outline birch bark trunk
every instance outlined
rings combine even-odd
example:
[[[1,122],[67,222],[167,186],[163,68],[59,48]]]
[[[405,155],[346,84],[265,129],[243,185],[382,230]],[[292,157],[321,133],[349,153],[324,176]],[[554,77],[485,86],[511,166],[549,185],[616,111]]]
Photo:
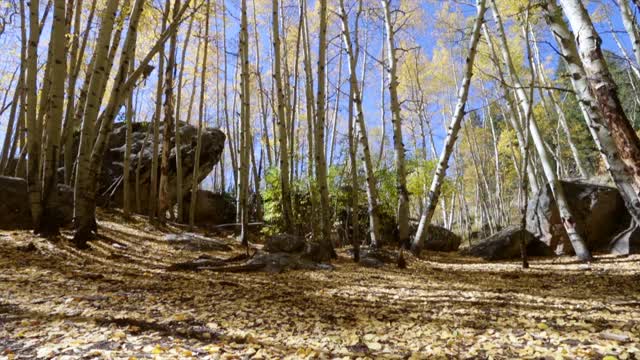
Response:
[[[473,73],[473,66],[486,10],[486,0],[477,0],[477,14],[471,36],[468,53],[465,63],[463,71],[464,76],[459,90],[457,102],[445,141],[444,146],[439,158],[437,168],[425,200],[425,205],[416,234],[411,244],[412,253],[419,254],[423,247],[426,236],[428,232],[427,228],[431,221],[435,211],[441,191],[442,184],[447,171],[450,156],[454,148],[465,112],[465,108]]]

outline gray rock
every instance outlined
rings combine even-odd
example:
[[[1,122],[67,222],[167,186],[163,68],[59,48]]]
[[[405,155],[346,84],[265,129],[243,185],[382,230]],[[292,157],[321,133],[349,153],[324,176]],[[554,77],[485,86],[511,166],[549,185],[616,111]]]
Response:
[[[485,239],[475,243],[469,248],[462,252],[463,255],[468,255],[480,257],[486,260],[506,260],[520,257],[520,245],[521,237],[524,236],[528,251],[530,248],[534,252],[534,243],[539,242],[532,234],[527,231],[515,226],[511,226]],[[540,254],[537,249],[534,253]]]
[[[195,211],[195,216],[194,220],[197,225],[216,225],[233,223],[235,220],[235,202],[227,195],[204,190],[198,190],[197,193]],[[186,192],[184,199],[184,209],[189,209],[191,197],[190,192]]]
[[[445,252],[450,252],[457,251],[461,243],[461,237],[445,228],[438,226],[434,225],[430,225],[428,229],[427,237],[424,243],[424,248],[427,250]]]
[[[268,272],[275,272],[277,273],[289,270],[332,270],[334,269],[333,265],[316,262],[299,254],[295,254],[280,252],[273,253],[259,252],[251,259],[246,264],[246,266],[255,267],[261,271]]]
[[[582,235],[590,251],[611,251],[611,248],[623,248],[612,242],[620,233],[629,227],[630,217],[623,200],[617,189],[585,182],[573,181],[561,181],[563,187],[573,214],[577,229]],[[574,252],[565,230],[549,186],[547,186],[536,194],[529,203],[527,214],[527,230],[550,248],[558,255],[572,255]],[[617,251],[628,251],[634,247],[627,246],[627,250],[622,249]]]
[[[29,229],[33,227],[27,189],[27,181],[21,178],[0,176],[0,218],[0,229],[8,230],[19,229]],[[58,224],[65,226],[71,223],[73,216],[73,193],[70,187],[60,184],[52,195],[52,201],[53,209],[47,215],[49,220],[53,219]]]
[[[266,240],[264,247],[265,252],[275,253],[279,252],[288,253],[293,253],[302,252],[305,248],[306,243],[304,238],[300,236],[291,235],[287,234],[281,234],[277,235],[271,236]]]
[[[116,123],[109,138],[108,150],[104,157],[99,187],[100,205],[114,205],[120,208],[123,204],[123,186],[122,182],[126,135],[126,123]],[[133,132],[132,137],[130,177],[132,190],[135,185],[136,169],[140,163],[140,186],[142,190],[150,188],[151,171],[153,155],[152,136],[147,136],[151,123],[132,123]],[[224,149],[225,135],[220,129],[206,128],[202,132],[201,150],[197,178],[198,183],[202,182],[211,172],[219,160]],[[182,122],[180,129],[181,146],[179,150],[181,155],[183,170],[183,193],[187,194],[191,186],[191,180],[194,168],[197,138],[197,127]],[[175,135],[170,140],[171,145],[168,170],[170,194],[172,201],[176,201],[176,181],[177,177]],[[149,204],[148,191],[140,191],[142,212],[146,214]],[[164,124],[160,123],[159,158],[162,152],[162,128]],[[135,195],[131,197],[131,209],[136,209]],[[158,166],[158,180],[160,175],[160,166]],[[144,152],[140,151],[144,145]]]
[[[384,262],[376,258],[372,257],[363,257],[359,259],[359,264],[365,267],[375,268],[379,268],[384,266]]]
[[[231,251],[232,249],[230,246],[223,242],[215,239],[209,238],[193,233],[183,233],[179,234],[166,234],[163,239],[172,246],[183,250],[196,251]]]

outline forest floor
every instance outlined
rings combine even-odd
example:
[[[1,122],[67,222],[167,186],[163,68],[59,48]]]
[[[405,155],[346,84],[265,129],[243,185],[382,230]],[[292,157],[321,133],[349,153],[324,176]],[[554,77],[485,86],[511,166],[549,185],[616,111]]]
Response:
[[[523,271],[516,262],[489,263],[456,255],[428,253],[421,259],[409,258],[406,271],[389,265],[379,269],[365,268],[353,263],[342,250],[333,270],[268,273],[230,273],[166,271],[169,264],[195,258],[199,252],[177,250],[161,240],[165,233],[183,231],[170,225],[161,229],[149,226],[141,217],[126,222],[117,214],[100,212],[100,239],[91,242],[91,249],[80,252],[70,245],[66,231],[58,240],[43,240],[25,231],[0,233],[0,359],[155,358],[248,359],[287,358],[474,358],[627,359],[640,358],[640,256],[619,257],[601,256],[589,267],[573,262],[571,258],[533,259],[530,270]],[[244,252],[232,236],[220,237],[234,247],[232,252],[209,254],[230,256]]]

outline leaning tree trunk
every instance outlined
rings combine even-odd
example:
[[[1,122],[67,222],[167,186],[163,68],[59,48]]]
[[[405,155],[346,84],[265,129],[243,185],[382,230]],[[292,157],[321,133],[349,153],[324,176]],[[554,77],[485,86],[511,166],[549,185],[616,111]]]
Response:
[[[561,1],[572,27],[580,29],[575,39],[579,40],[577,47],[573,35],[564,21],[561,11],[554,0],[547,0],[544,7],[546,19],[561,50],[571,76],[570,77],[581,107],[587,125],[624,200],[629,211],[637,222],[640,222],[640,202],[638,198],[640,191],[640,143],[623,110],[617,94],[615,84],[612,79],[600,48],[601,41],[586,11],[579,1]]]
[[[629,5],[628,0],[615,0],[619,7],[622,20],[622,22],[631,42],[633,51],[636,61],[635,67],[640,66],[640,35],[638,32],[637,25],[634,17],[635,17]]]
[[[435,174],[425,200],[425,204],[418,228],[417,232],[411,244],[411,251],[417,254],[422,250],[427,233],[427,229],[435,212],[439,197],[451,154],[453,150],[465,113],[465,108],[469,92],[473,70],[473,66],[477,50],[477,46],[480,38],[480,34],[486,10],[486,0],[478,0],[476,5],[477,9],[477,16],[474,25],[468,53],[463,70],[464,76],[461,83],[457,103],[449,128],[442,152],[440,155]]]
[[[170,27],[165,30],[140,63],[137,69],[129,76],[129,66],[134,46],[138,23],[143,9],[144,0],[136,0],[131,15],[126,38],[120,58],[120,64],[115,78],[113,87],[105,110],[101,113],[99,121],[101,125],[93,148],[87,173],[82,177],[86,179],[78,190],[83,193],[80,206],[86,211],[80,213],[78,221],[79,226],[74,237],[76,245],[84,248],[92,230],[96,230],[95,213],[96,194],[98,183],[98,176],[107,147],[109,136],[116,116],[119,112],[127,97],[133,90],[140,78],[148,76],[153,68],[149,64],[154,56],[159,52],[173,32],[177,31],[180,21],[173,22]],[[179,11],[178,19],[181,19],[188,8],[188,2]]]
[[[396,55],[395,33],[398,31],[393,26],[392,16],[390,6],[390,0],[381,0],[384,12],[388,65],[387,70],[389,81],[389,88],[391,112],[392,116],[395,155],[396,177],[396,186],[398,190],[397,217],[398,240],[401,245],[407,247],[410,241],[409,236],[409,195],[406,182],[405,148],[403,143],[401,111],[398,93],[397,54]]]
[[[378,194],[374,169],[369,145],[362,101],[362,94],[357,76],[357,65],[359,53],[358,34],[359,17],[362,12],[362,1],[359,1],[358,13],[356,17],[354,37],[355,47],[353,45],[350,32],[348,18],[344,5],[344,0],[340,0],[340,15],[342,23],[342,35],[349,59],[349,75],[351,92],[350,107],[354,102],[356,106],[356,119],[359,127],[360,135],[360,142],[362,146],[364,164],[366,175],[367,196],[370,225],[371,246],[376,247],[381,244],[380,233],[380,224],[378,212]],[[354,162],[352,171],[356,172],[356,167]],[[354,119],[350,118],[348,122],[352,123]]]
[[[532,118],[529,124],[529,131],[542,164],[543,170],[552,192],[558,208],[563,225],[575,252],[579,259],[583,261],[591,261],[591,255],[581,235],[576,227],[576,222],[564,192],[562,185],[557,177],[543,139],[535,120]],[[495,2],[495,0],[490,0],[491,5],[498,31],[498,37],[500,41],[500,48],[507,71],[516,89],[516,95],[524,113],[528,114],[532,105],[515,70],[509,49],[501,17]]]

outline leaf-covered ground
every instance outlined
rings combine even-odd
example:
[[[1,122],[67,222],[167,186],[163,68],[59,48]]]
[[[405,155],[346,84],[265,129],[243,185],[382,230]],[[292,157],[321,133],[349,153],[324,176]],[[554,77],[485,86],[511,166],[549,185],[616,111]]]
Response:
[[[476,358],[627,359],[640,358],[640,255],[621,258],[602,256],[589,268],[573,262],[571,258],[534,260],[531,269],[523,272],[516,262],[488,263],[452,255],[426,254],[425,259],[410,258],[407,271],[388,266],[381,269],[363,268],[352,263],[343,251],[334,271],[293,271],[280,274],[256,273],[166,272],[167,265],[197,257],[199,252],[176,250],[161,240],[164,232],[181,230],[173,227],[157,230],[139,219],[127,223],[115,214],[101,214],[101,239],[91,242],[91,250],[79,251],[69,245],[66,232],[59,240],[50,241],[33,237],[27,232],[0,232],[0,358],[16,359],[137,358],[263,359],[274,358]],[[243,252],[232,237],[222,239],[235,247],[233,253],[208,253],[226,257]]]

